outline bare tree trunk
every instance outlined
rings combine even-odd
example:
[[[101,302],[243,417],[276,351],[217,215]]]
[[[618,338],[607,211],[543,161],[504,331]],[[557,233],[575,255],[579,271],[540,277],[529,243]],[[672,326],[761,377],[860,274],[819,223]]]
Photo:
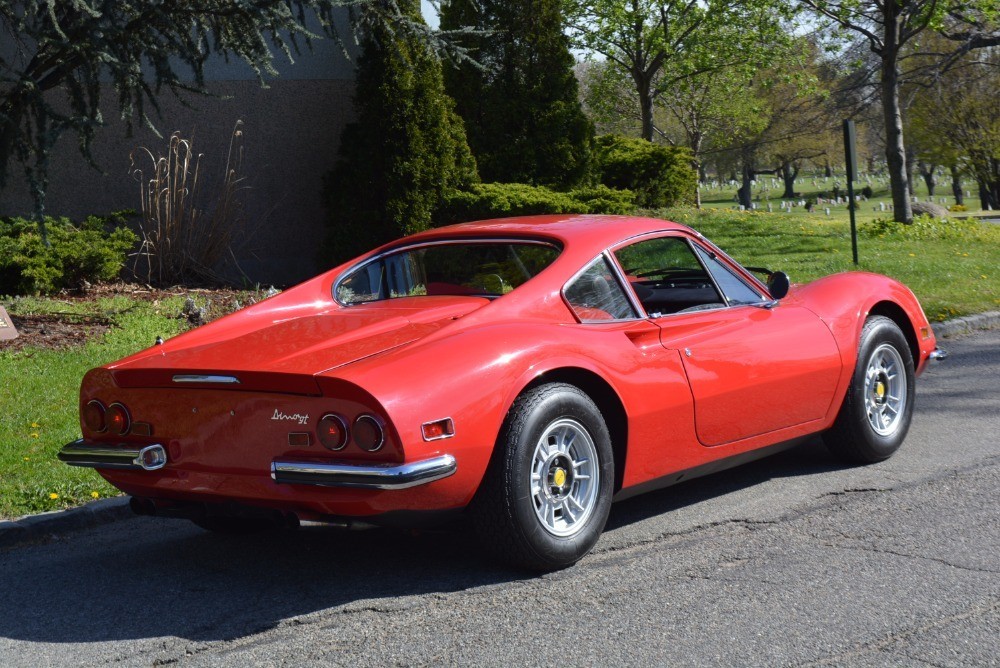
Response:
[[[957,205],[964,205],[964,194],[962,188],[961,175],[957,165],[952,165],[950,169],[952,178],[951,189]]]
[[[895,221],[910,224],[913,220],[909,190],[899,93],[899,73],[897,69],[898,52],[895,47],[897,26],[893,20],[886,23],[885,49],[892,52],[883,54],[881,87],[886,135],[886,154]]]
[[[833,176],[833,172],[831,164],[829,158],[824,159],[824,177],[829,178]]]
[[[744,157],[742,169],[742,179],[741,186],[737,192],[739,204],[743,206],[746,210],[752,209],[752,183],[755,173],[753,166],[749,160]]]
[[[915,187],[916,171],[917,162],[915,153],[911,147],[906,147],[905,153],[908,193],[911,198],[915,195]]]
[[[928,196],[933,197],[936,184],[935,170],[937,165],[933,164],[927,164],[921,161],[918,165],[919,172],[924,181],[928,191]]]
[[[797,197],[794,190],[794,182],[799,171],[797,167],[792,162],[784,162],[779,168],[779,172],[783,180],[784,186],[784,191],[782,195],[782,199],[789,199]]]
[[[639,71],[633,71],[632,75],[639,101],[640,107],[641,129],[641,135],[642,139],[652,142],[654,133],[653,120],[653,102],[652,82],[650,77],[646,76],[645,72]]]

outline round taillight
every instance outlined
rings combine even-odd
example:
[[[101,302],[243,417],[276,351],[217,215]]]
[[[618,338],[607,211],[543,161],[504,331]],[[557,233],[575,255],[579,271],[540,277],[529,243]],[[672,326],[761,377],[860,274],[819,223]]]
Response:
[[[384,430],[382,422],[376,416],[366,414],[358,417],[355,421],[353,431],[354,441],[361,448],[367,451],[372,452],[378,451],[384,445]]]
[[[344,448],[348,441],[348,429],[346,421],[341,417],[335,414],[330,413],[322,416],[317,425],[317,435],[322,445],[329,450],[338,451]]]
[[[99,401],[95,399],[88,402],[84,407],[82,412],[83,422],[88,430],[95,433],[101,433],[105,431],[107,427],[105,420],[105,414],[106,410],[103,404]]]
[[[117,402],[109,405],[105,413],[105,422],[110,433],[121,435],[125,435],[129,433],[131,422],[130,416],[128,410],[123,404]]]

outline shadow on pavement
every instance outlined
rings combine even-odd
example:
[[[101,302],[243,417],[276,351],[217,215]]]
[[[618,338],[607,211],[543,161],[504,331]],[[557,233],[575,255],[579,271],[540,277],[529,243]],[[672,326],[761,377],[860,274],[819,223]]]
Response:
[[[380,609],[425,604],[407,597],[485,586],[535,576],[496,566],[483,556],[471,530],[460,528],[416,534],[390,530],[346,531],[311,527],[300,531],[232,537],[206,533],[185,521],[136,518],[70,536],[66,540],[0,553],[0,636],[33,642],[62,643],[113,641],[173,636],[196,641],[229,640],[265,631],[288,619],[339,606],[346,606],[345,614],[375,606]],[[780,477],[812,475],[839,468],[817,440],[767,459],[613,505],[609,530]]]

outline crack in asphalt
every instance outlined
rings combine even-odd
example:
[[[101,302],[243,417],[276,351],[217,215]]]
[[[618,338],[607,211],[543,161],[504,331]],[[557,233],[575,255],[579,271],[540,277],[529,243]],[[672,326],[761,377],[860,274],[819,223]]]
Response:
[[[885,651],[893,644],[947,625],[1000,610],[1000,599],[995,599],[967,608],[961,612],[936,619],[930,622],[901,631],[890,634],[884,638],[874,641],[858,644],[851,648],[823,658],[811,661],[795,664],[796,668],[808,668],[841,663],[845,660],[874,651]]]

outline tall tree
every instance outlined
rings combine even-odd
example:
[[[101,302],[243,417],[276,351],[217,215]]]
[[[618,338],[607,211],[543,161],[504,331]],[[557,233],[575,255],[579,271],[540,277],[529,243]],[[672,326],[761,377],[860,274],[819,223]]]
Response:
[[[1000,87],[1000,52],[992,48],[976,58],[966,54],[954,60],[946,76],[941,76],[917,97],[911,113],[910,126],[924,148],[922,155],[926,160],[948,165],[952,175],[952,191],[956,198],[956,203],[962,203],[961,172],[966,171],[977,181],[982,209],[1000,209],[1000,116],[997,112],[995,96]]]
[[[455,113],[453,101],[445,94],[440,59],[422,40],[378,22],[366,26],[358,64],[355,95],[356,120],[343,130],[338,163],[329,177],[327,186],[332,222],[320,263],[329,265],[381,243],[430,227],[433,214],[449,189],[465,186],[478,180],[475,162],[467,144],[462,119]],[[409,2],[413,20],[421,20],[417,1]]]
[[[594,131],[579,102],[578,84],[573,72],[575,61],[569,50],[569,40],[563,33],[563,17],[559,0],[446,0],[442,3],[441,28],[447,31],[469,27],[483,32],[459,41],[479,63],[466,63],[445,70],[446,87],[466,125],[469,143],[477,160],[481,177],[486,181],[517,182],[568,187],[579,183],[587,173]]]
[[[656,99],[685,79],[740,68],[749,76],[757,68],[770,63],[779,47],[790,39],[781,22],[787,15],[785,3],[774,0],[564,0],[570,35],[577,47],[603,56],[631,81],[641,120],[641,136],[651,142],[655,134],[654,109]]]
[[[886,157],[889,173],[895,221],[910,223],[913,217],[909,195],[909,183],[900,92],[903,75],[901,63],[906,47],[928,29],[938,29],[948,24],[959,51],[963,52],[997,43],[1000,38],[996,32],[994,0],[799,0],[800,4],[822,17],[830,19],[841,29],[862,37],[877,57],[886,146]]]

